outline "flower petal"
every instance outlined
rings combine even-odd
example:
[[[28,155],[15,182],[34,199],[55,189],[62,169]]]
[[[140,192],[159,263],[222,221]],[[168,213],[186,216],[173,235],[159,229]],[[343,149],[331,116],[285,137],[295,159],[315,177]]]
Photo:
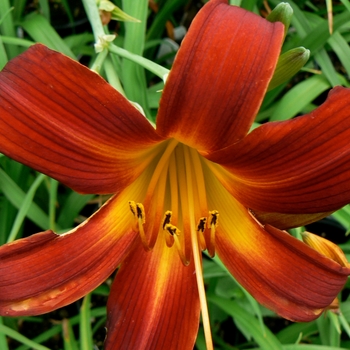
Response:
[[[273,212],[291,214],[311,214],[331,212],[340,208],[350,202],[350,149],[349,145],[350,133],[350,89],[337,87],[331,91],[326,102],[310,114],[287,121],[264,124],[249,134],[245,139],[233,146],[209,156],[211,160],[221,164],[228,169],[231,174],[217,169],[216,173],[221,179],[227,189],[247,207],[265,212]]]
[[[88,193],[113,193],[122,189],[136,178],[147,165],[152,157],[152,146],[161,140],[149,123],[126,99],[95,73],[64,55],[52,51],[41,45],[35,45],[27,51],[10,62],[0,74],[0,151],[12,158],[58,180],[79,192]]]
[[[177,349],[193,349],[198,329],[200,308],[195,276],[195,270],[192,262],[187,268],[182,264],[175,247],[168,248],[160,235],[154,248],[151,252],[146,252],[139,243],[123,263],[113,284],[107,307],[108,315],[106,349],[135,349],[173,349],[175,344]]]
[[[346,258],[344,253],[337,245],[322,237],[316,235],[306,231],[302,233],[302,238],[305,243],[323,255],[328,257],[336,262],[340,265],[346,267],[350,267],[350,265]]]
[[[331,304],[346,282],[350,269],[339,264],[286,233],[268,225],[262,226],[249,214],[248,210],[236,201],[217,181],[213,180],[208,192],[210,204],[219,210],[220,218],[216,239],[216,247],[218,255],[225,265],[238,281],[245,288],[262,304],[288,319],[296,321],[309,321],[316,318]]]
[[[129,250],[137,234],[131,230],[133,221],[128,204],[127,199],[137,195],[138,186],[132,186],[120,195],[112,198],[91,217],[75,229],[63,235],[57,235],[50,231],[42,232],[0,247],[0,315],[34,315],[48,312],[71,303],[85,295],[104,281],[116,268]]]
[[[157,132],[167,137],[171,136],[186,144],[203,151],[216,150],[227,146],[243,138],[248,131],[257,113],[274,70],[278,58],[283,37],[283,25],[279,23],[271,23],[254,14],[237,7],[227,5],[227,0],[212,0],[206,4],[193,21],[190,29],[181,46],[167,80],[161,100],[159,112],[157,119]]]
[[[304,226],[322,219],[332,214],[333,211],[329,212],[325,212],[312,214],[293,214],[277,213],[265,212],[254,210],[254,211],[250,209],[251,214],[262,224],[269,224],[280,229],[287,229],[297,227]]]

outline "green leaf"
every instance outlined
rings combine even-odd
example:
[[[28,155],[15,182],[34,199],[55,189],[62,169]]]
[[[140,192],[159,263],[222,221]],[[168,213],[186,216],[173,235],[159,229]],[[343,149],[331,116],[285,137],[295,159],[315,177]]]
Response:
[[[45,18],[49,23],[50,21],[50,12],[49,1],[47,0],[39,0],[40,7],[41,13]]]
[[[48,21],[41,14],[33,13],[28,15],[22,23],[21,21],[21,25],[25,30],[36,42],[40,42],[52,49],[60,52],[74,59],[76,59],[75,55],[57,33]]]
[[[25,200],[26,195],[20,187],[0,168],[0,188],[8,200],[18,209],[20,209],[24,200]],[[49,227],[49,219],[42,209],[34,203],[32,203],[29,209],[27,214],[28,218],[41,228],[45,230]]]
[[[22,335],[18,332],[0,323],[0,334],[4,334],[11,338],[16,340],[21,343],[27,345],[33,349],[40,350],[50,350],[50,349],[35,342]]]
[[[329,38],[328,42],[336,54],[347,72],[347,75],[350,76],[350,59],[349,61],[350,53],[350,49],[349,45],[342,35],[337,31]]]
[[[322,48],[323,48],[330,36],[328,25],[328,21],[324,20],[313,29],[307,33],[307,35],[301,40],[299,45],[308,48],[311,52],[313,54]],[[350,13],[347,11],[345,11],[335,16],[334,15],[333,27],[334,32],[339,28],[345,24],[350,21]]]
[[[1,36],[0,37],[0,70],[2,70],[4,66],[5,66],[8,61],[7,52],[6,54],[5,45],[4,47],[3,42]]]
[[[323,76],[319,75],[315,75],[310,78],[300,83],[295,86],[284,95],[273,112],[270,118],[270,121],[283,120],[289,119],[295,116],[302,111],[304,107],[312,101],[323,92],[330,88],[330,84],[328,82]]]
[[[80,312],[80,349],[83,350],[89,350],[93,349],[92,337],[91,324],[91,315],[90,311],[91,303],[91,294],[89,294],[84,297]]]
[[[135,55],[142,56],[143,54],[145,38],[148,7],[148,1],[138,0],[131,1],[127,0],[123,0],[123,10],[131,16],[140,20],[140,23],[129,22],[125,22],[125,32],[124,49],[128,52]],[[147,117],[150,118],[150,114],[146,92],[147,85],[144,68],[128,59],[122,59],[122,76],[121,78],[124,85],[124,90],[128,99],[141,105]],[[134,86],[138,86],[137,90]]]
[[[264,329],[264,325],[260,307],[258,302],[241,286],[227,269],[225,265],[222,262],[216,255],[212,260],[225,271],[230,278],[236,283],[243,293],[248,301],[251,307],[255,314],[258,318],[261,329],[262,330]]]
[[[283,346],[283,350],[346,350],[346,349],[338,347],[328,346],[318,345],[300,344],[295,344],[291,345],[285,345]]]
[[[332,87],[339,85],[340,85],[340,81],[337,73],[334,67],[333,63],[325,49],[321,49],[315,54],[315,58],[321,68],[321,70],[324,75],[328,80]]]
[[[77,350],[79,349],[75,339],[73,330],[69,319],[64,319],[62,322],[62,329],[64,346],[64,350]]]
[[[299,338],[302,333],[302,337],[308,338],[310,336],[318,331],[317,326],[315,321],[312,322],[304,323],[294,323],[290,325],[282,330],[276,335],[279,340],[282,344],[293,343],[295,343]]]
[[[7,243],[14,241],[16,238],[20,228],[32,204],[35,193],[39,186],[42,182],[44,180],[45,176],[44,174],[40,174],[33,183],[30,188],[27,192],[17,214],[15,221],[12,227],[12,229],[7,240]]]
[[[69,228],[74,225],[74,221],[77,217],[79,213],[85,206],[95,195],[82,195],[75,192],[71,192],[65,199],[62,205],[58,218],[57,223],[60,227],[65,228]]]
[[[262,331],[259,322],[255,317],[248,313],[234,301],[230,300],[226,300],[215,296],[212,296],[208,299],[231,316],[239,328],[243,330],[245,334],[250,334],[263,350],[282,350],[282,345],[269,329],[265,325],[262,333]]]
[[[0,3],[0,31],[1,35],[12,37],[16,36],[15,28],[12,16],[13,9],[14,8],[10,6],[10,4],[9,0],[1,0]],[[19,54],[19,51],[17,47],[8,45],[4,45],[7,53],[8,58],[11,59],[15,57],[15,56]]]
[[[5,334],[0,331],[0,349],[4,350],[8,350],[9,349],[8,347],[7,340]],[[0,325],[3,325],[3,319],[0,315]]]

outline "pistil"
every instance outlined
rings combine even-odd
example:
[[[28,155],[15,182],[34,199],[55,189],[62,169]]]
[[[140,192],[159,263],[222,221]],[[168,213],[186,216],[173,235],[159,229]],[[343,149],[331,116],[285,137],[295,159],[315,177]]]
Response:
[[[187,147],[184,149],[184,153],[186,168],[186,174],[188,197],[187,195],[189,213],[191,238],[192,250],[196,274],[197,285],[198,289],[201,308],[203,325],[206,343],[207,350],[213,350],[213,345],[210,326],[209,315],[206,298],[203,276],[202,270],[201,253],[199,249],[198,234],[195,224],[194,199],[194,192],[193,184],[197,180],[193,177],[192,170],[192,164],[190,155],[190,151]],[[205,187],[201,189],[205,191]],[[198,169],[202,171],[202,168]]]

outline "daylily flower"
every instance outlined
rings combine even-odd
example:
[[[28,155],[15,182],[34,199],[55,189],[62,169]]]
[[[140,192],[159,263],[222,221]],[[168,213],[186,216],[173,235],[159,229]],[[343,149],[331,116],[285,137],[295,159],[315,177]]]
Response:
[[[266,124],[249,132],[272,76],[280,53],[284,29],[282,23],[272,23],[240,8],[228,6],[225,0],[211,0],[197,15],[177,55],[163,92],[155,128],[119,93],[94,72],[74,61],[41,45],[36,45],[10,62],[0,75],[0,151],[12,158],[52,177],[80,193],[114,194],[102,207],[81,225],[60,236],[48,230],[0,247],[0,314],[13,316],[42,314],[74,302],[102,284],[120,264],[109,298],[106,349],[162,349],[169,348],[192,349],[196,338],[201,306],[204,324],[208,325],[199,249],[206,249],[211,257],[216,253],[234,276],[260,303],[291,320],[308,321],[317,318],[333,301],[345,283],[350,272],[349,265],[336,253],[337,258],[322,246],[315,244],[311,247],[289,235],[284,229],[312,222],[350,202],[350,90],[340,87],[333,89],[325,103],[310,114],[287,121]]]

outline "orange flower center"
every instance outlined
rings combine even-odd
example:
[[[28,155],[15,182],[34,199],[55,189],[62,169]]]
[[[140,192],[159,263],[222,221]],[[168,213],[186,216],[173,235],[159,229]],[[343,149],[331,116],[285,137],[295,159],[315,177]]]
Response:
[[[134,201],[129,201],[129,206],[134,218],[134,230],[139,232],[142,243],[146,250],[151,250],[157,239],[164,239],[164,243],[171,249],[176,248],[183,265],[188,266],[193,258],[198,289],[207,348],[209,350],[213,350],[208,310],[206,301],[202,270],[202,266],[200,250],[207,249],[210,256],[215,256],[215,232],[218,225],[219,212],[215,210],[208,211],[207,197],[206,174],[208,181],[212,175],[205,159],[194,149],[179,142],[175,139],[171,139],[158,146],[153,162],[147,170],[150,179],[142,203],[138,203]]]
[[[175,247],[184,265],[189,265],[193,251],[193,244],[197,244],[201,250],[207,249],[210,256],[215,256],[215,232],[218,225],[219,214],[217,210],[208,211],[205,178],[205,171],[210,171],[206,165],[206,161],[196,150],[173,139],[166,141],[166,147],[162,146],[155,159],[153,171],[143,203],[138,203],[134,201],[129,201],[129,206],[134,218],[134,230],[138,231],[142,242],[146,250],[151,250],[157,238],[163,236],[167,247]]]

